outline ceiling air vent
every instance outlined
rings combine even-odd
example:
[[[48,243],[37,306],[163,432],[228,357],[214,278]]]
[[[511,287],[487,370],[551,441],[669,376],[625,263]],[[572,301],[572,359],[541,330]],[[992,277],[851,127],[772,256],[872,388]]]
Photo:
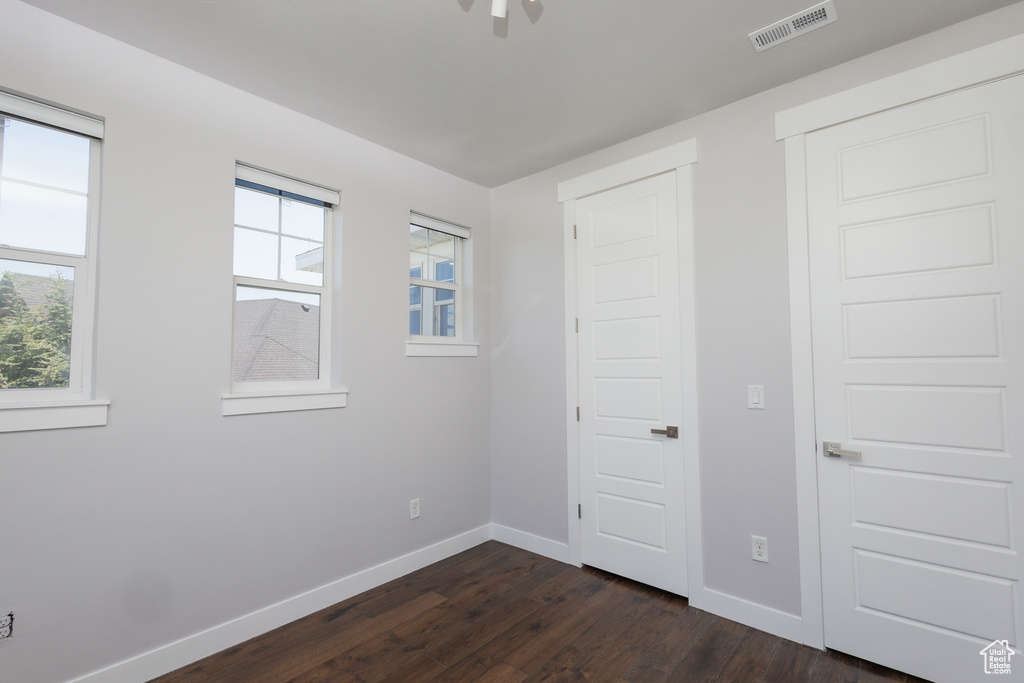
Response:
[[[761,51],[833,22],[837,19],[836,11],[832,0],[828,0],[766,27],[750,33],[749,37],[756,51]]]

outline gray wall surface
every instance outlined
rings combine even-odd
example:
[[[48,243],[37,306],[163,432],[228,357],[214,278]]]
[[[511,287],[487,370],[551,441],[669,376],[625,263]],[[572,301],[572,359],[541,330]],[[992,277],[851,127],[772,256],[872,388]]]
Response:
[[[0,605],[16,612],[16,637],[1,644],[0,680],[44,683],[79,676],[489,523],[489,192],[474,185],[20,3],[2,0],[0,6],[0,83],[2,87],[105,117],[97,331],[96,394],[112,402],[106,427],[0,434]],[[221,417],[221,395],[227,392],[231,361],[233,186],[236,159],[342,190],[337,216],[342,270],[335,301],[341,385],[351,390],[347,409]],[[410,209],[473,227],[479,358],[406,358]],[[422,498],[422,518],[409,521],[409,499]]]
[[[773,116],[776,112],[1004,38],[1024,32],[1024,4],[1020,3],[808,77],[492,190],[493,263],[492,478],[493,522],[561,542],[567,542],[566,406],[562,208],[556,201],[556,183],[691,138],[697,139],[700,160],[693,167],[700,441],[704,575],[707,588],[798,616],[800,604],[792,398],[784,144],[775,140]],[[749,556],[752,533],[769,538],[771,564],[754,563]],[[746,408],[746,385],[764,384],[766,410],[754,411]]]

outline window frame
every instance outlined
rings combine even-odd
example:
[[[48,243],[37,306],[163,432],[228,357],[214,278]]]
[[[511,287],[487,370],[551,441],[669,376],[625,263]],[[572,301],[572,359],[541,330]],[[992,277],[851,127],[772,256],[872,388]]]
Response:
[[[473,357],[478,355],[479,344],[473,341],[472,252],[472,230],[464,226],[412,211],[409,220],[409,225],[451,235],[455,238],[453,283],[409,275],[409,287],[419,286],[421,294],[419,307],[422,328],[424,313],[428,306],[435,307],[447,305],[448,301],[438,305],[434,297],[434,291],[439,289],[453,292],[455,311],[455,336],[449,336],[408,334],[406,345],[406,355],[410,357],[465,356]],[[406,330],[410,329],[409,313],[416,308],[410,302],[406,315]]]
[[[69,352],[69,374],[67,387],[0,389],[0,433],[106,425],[110,401],[95,399],[95,341],[98,258],[102,180],[102,142],[105,127],[103,120],[5,92],[0,90],[0,116],[78,136],[88,140],[89,148],[85,247],[82,255],[11,246],[0,246],[0,259],[68,267],[75,271],[72,293],[72,334]]]
[[[322,283],[317,285],[239,275],[234,274],[234,235],[238,228],[265,231],[232,223],[231,347],[228,378],[229,390],[222,398],[222,412],[223,416],[343,407],[347,404],[347,390],[333,387],[332,360],[333,330],[332,313],[333,307],[336,216],[336,210],[340,204],[340,193],[325,187],[237,162],[235,169],[235,181],[232,185],[232,207],[237,188],[266,194],[282,200],[303,201],[300,197],[324,202],[323,263]],[[234,375],[236,321],[239,286],[290,293],[319,295],[318,375],[316,379],[295,379],[275,381],[238,381]],[[278,266],[280,270],[280,251],[282,234],[279,215],[278,232]]]

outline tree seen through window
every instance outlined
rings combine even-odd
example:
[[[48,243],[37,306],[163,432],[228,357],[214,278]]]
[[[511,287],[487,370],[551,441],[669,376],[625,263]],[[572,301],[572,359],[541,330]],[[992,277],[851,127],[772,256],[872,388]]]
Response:
[[[65,388],[69,386],[72,325],[73,269],[52,267],[50,275],[32,274],[33,264],[20,265],[11,261],[0,261],[0,383],[0,389],[34,388]]]

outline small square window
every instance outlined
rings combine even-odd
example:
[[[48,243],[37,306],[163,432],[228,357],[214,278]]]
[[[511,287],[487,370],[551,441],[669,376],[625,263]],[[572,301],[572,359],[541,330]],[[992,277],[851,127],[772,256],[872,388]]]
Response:
[[[456,276],[463,238],[449,233],[411,224],[410,229],[410,334],[416,336],[457,337],[459,323],[456,317],[456,307],[459,303],[461,288]]]
[[[410,283],[407,355],[413,356],[432,355],[477,355],[477,345],[471,341],[471,289],[468,285],[468,264],[470,260],[470,231],[466,228],[414,213],[410,217]]]

